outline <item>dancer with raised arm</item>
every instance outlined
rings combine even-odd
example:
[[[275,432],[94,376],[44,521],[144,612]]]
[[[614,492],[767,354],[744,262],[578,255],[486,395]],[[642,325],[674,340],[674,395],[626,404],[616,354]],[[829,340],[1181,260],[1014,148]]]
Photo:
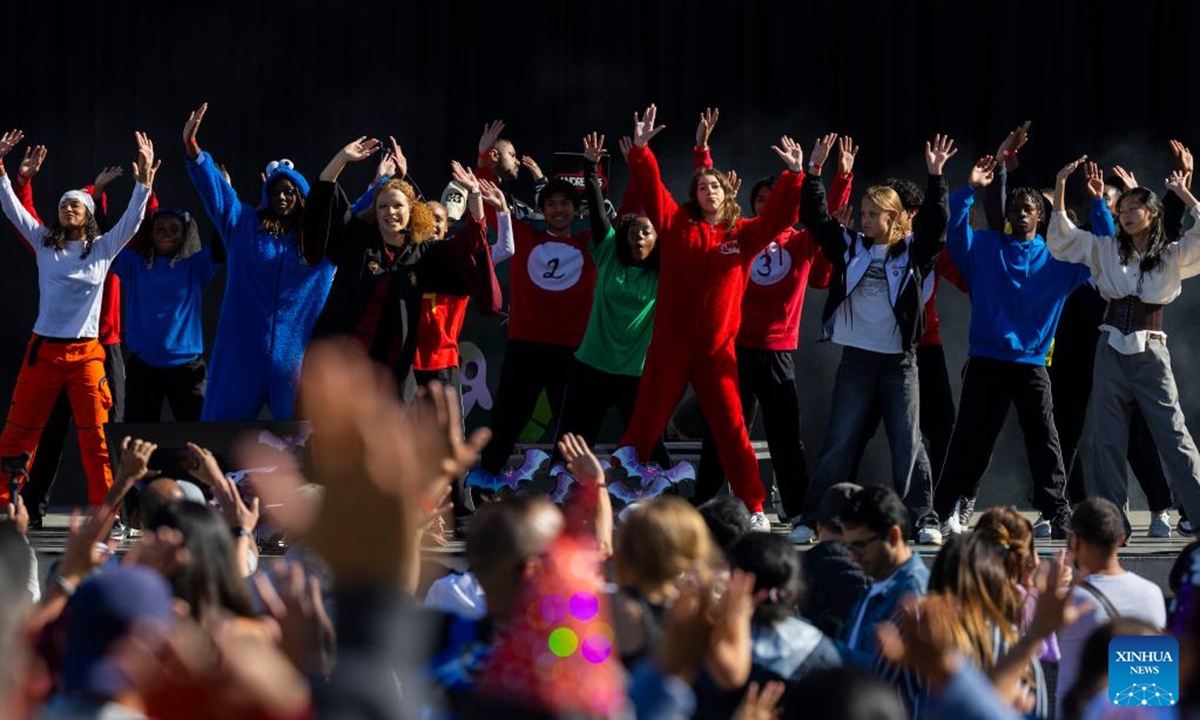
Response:
[[[1186,425],[1162,325],[1164,308],[1180,296],[1183,280],[1200,274],[1200,223],[1195,224],[1177,241],[1170,241],[1163,229],[1163,201],[1146,187],[1125,191],[1118,201],[1119,229],[1116,237],[1098,237],[1074,226],[1066,216],[1065,181],[1086,161],[1086,155],[1064,166],[1056,178],[1054,209],[1048,233],[1050,251],[1060,260],[1085,264],[1092,273],[1101,295],[1108,301],[1101,338],[1096,347],[1095,373],[1085,432],[1092,445],[1091,461],[1084,468],[1088,495],[1108,499],[1121,509],[1128,495],[1126,466],[1131,407],[1139,407],[1158,445],[1166,477],[1189,518],[1200,518],[1200,454]],[[1176,194],[1193,217],[1200,220],[1200,206],[1186,186],[1185,174],[1176,169],[1166,181],[1167,190]],[[1088,182],[1103,182],[1094,176]]]
[[[153,143],[140,131],[136,136],[137,158],[132,168],[136,181],[129,205],[111,230],[101,235],[95,219],[95,204],[91,196],[76,189],[65,192],[60,200],[57,218],[47,227],[33,218],[18,202],[10,180],[0,162],[0,208],[37,256],[40,297],[38,317],[18,377],[0,441],[0,456],[11,458],[26,455],[26,461],[35,453],[41,432],[60,392],[67,391],[77,427],[81,457],[88,483],[89,504],[102,504],[113,480],[103,427],[112,404],[104,369],[105,352],[98,339],[102,288],[110,267],[120,250],[133,238],[141,222],[157,168]],[[0,137],[0,161],[23,139],[22,131],[13,130]],[[0,491],[0,504],[9,501],[9,473],[0,471],[4,484]]]
[[[666,189],[649,141],[665,128],[656,124],[657,107],[650,105],[642,116],[635,113],[634,143],[627,157],[640,203],[653,227],[658,230],[662,256],[655,324],[632,422],[620,442],[617,453],[626,453],[622,462],[636,475],[653,474],[644,467],[690,381],[695,390],[701,410],[713,431],[717,449],[733,492],[749,508],[755,530],[769,531],[769,522],[762,510],[765,496],[754,451],[749,442],[737,386],[737,362],[734,345],[741,318],[741,301],[754,258],[775,238],[796,222],[803,157],[802,149],[787,136],[773,150],[788,168],[781,174],[760,216],[743,220],[727,175],[710,168],[696,170],[689,188],[689,201],[680,205]]]

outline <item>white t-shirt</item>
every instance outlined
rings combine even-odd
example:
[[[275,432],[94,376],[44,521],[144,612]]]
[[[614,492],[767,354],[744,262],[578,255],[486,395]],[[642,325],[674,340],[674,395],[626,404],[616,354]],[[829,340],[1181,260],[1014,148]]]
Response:
[[[837,344],[880,353],[897,354],[903,352],[901,333],[893,312],[887,275],[887,256],[890,245],[877,244],[870,247],[871,263],[862,278],[839,307],[835,315],[832,339]]]
[[[33,331],[37,335],[56,338],[97,338],[99,333],[99,317],[104,282],[114,258],[133,237],[141,222],[151,189],[140,183],[135,183],[130,203],[117,223],[109,231],[97,237],[87,258],[82,257],[84,244],[80,241],[68,241],[61,252],[44,246],[45,228],[21,206],[12,188],[10,178],[0,175],[0,209],[35,252],[39,274],[39,312]]]
[[[1130,571],[1117,575],[1090,575],[1085,579],[1103,594],[1121,616],[1144,621],[1160,629],[1166,626],[1166,610],[1164,597],[1159,587],[1152,582]],[[1082,653],[1089,636],[1095,628],[1112,620],[1102,605],[1088,590],[1077,588],[1073,590],[1072,601],[1077,604],[1092,604],[1093,610],[1078,621],[1060,630],[1057,635],[1061,656],[1057,681],[1056,699],[1057,717],[1061,717],[1062,700],[1077,680]]]

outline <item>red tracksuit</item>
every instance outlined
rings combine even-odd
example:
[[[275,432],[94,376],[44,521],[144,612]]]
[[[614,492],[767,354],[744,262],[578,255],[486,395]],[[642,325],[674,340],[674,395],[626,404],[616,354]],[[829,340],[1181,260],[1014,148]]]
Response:
[[[619,445],[633,445],[640,460],[648,459],[690,381],[694,388],[703,414],[711,429],[733,491],[752,512],[760,512],[765,499],[756,459],[745,427],[738,390],[734,343],[741,320],[741,302],[753,258],[774,238],[797,222],[801,175],[785,172],[777,183],[761,216],[739,220],[731,231],[694,218],[689,208],[678,205],[662,183],[657,162],[649,148],[632,148],[628,159],[635,189],[648,218],[658,230],[661,266],[655,325],[632,422]]]

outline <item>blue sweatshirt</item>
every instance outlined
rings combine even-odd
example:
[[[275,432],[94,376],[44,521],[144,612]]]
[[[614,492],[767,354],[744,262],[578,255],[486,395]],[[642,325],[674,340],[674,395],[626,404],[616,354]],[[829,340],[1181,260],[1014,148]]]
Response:
[[[169,257],[155,257],[151,268],[143,255],[128,249],[118,255],[112,269],[121,279],[124,292],[125,323],[123,340],[127,348],[145,363],[158,368],[167,368],[185,364],[203,353],[202,311],[204,286],[214,277],[216,269],[210,246],[171,266]]]
[[[1090,277],[1090,271],[1085,265],[1060,261],[1052,257],[1043,238],[1039,235],[1026,242],[1008,234],[985,230],[973,231],[969,224],[970,210],[974,202],[973,189],[967,187],[950,196],[950,216],[947,234],[947,248],[969,287],[972,312],[969,336],[969,355],[1031,365],[1044,366],[1063,306],[1069,294]]]

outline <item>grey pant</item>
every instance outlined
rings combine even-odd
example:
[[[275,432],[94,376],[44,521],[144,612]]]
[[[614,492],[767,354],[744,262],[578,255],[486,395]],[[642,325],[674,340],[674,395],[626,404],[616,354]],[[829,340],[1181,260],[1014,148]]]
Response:
[[[833,399],[823,446],[808,493],[804,523],[814,528],[812,515],[819,506],[824,493],[831,485],[848,480],[860,440],[873,406],[877,405],[881,412],[891,451],[893,487],[909,509],[912,522],[917,525],[928,516],[932,502],[932,478],[928,458],[920,441],[919,418],[919,380],[915,353],[885,354],[844,346],[832,393]]]
[[[1124,356],[1107,344],[1107,335],[1102,335],[1097,344],[1093,384],[1088,412],[1087,431],[1092,445],[1090,473],[1084,480],[1088,495],[1108,499],[1123,509],[1128,496],[1128,437],[1132,408],[1135,403],[1142,413],[1159,450],[1166,478],[1188,517],[1200,517],[1200,454],[1186,426],[1166,344],[1162,339],[1149,339],[1145,352]]]

